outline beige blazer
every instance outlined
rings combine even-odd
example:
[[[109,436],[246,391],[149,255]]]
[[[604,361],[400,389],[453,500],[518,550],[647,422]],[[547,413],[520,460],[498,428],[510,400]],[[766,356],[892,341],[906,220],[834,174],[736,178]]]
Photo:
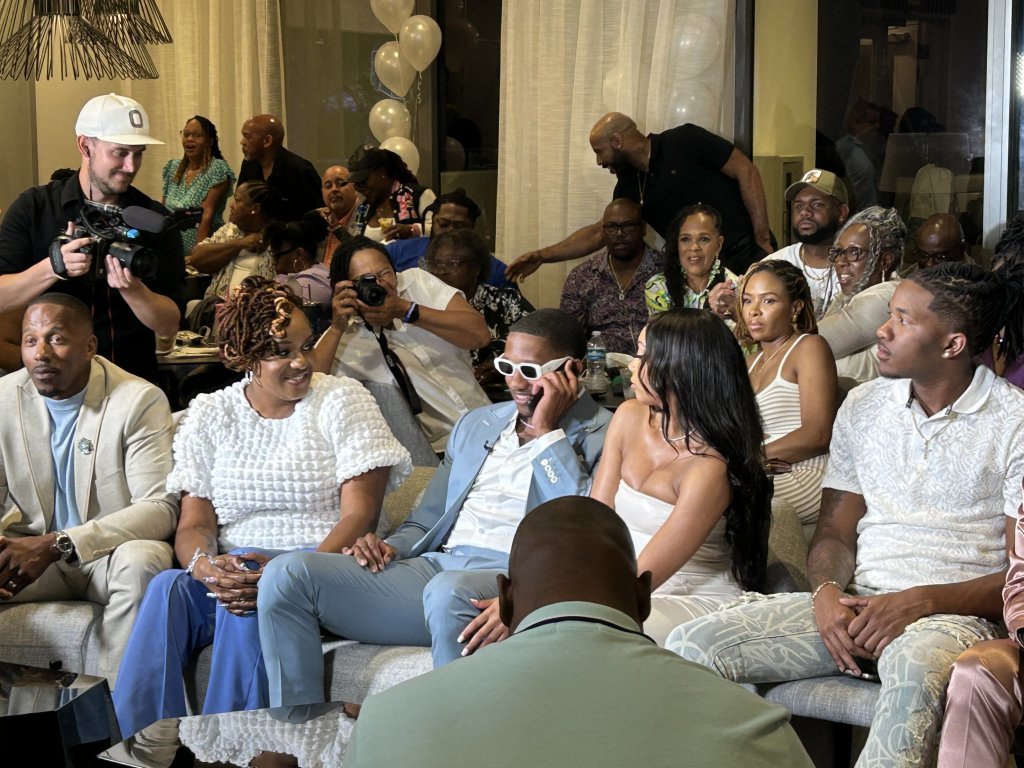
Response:
[[[82,564],[105,556],[124,541],[140,539],[168,540],[177,526],[178,498],[165,492],[165,481],[172,465],[172,421],[167,399],[157,387],[126,372],[98,355],[92,360],[90,376],[75,432],[73,450],[77,506],[84,523],[68,530]],[[50,439],[50,418],[45,404],[24,368],[0,379],[0,531],[6,535],[41,535],[48,532],[53,514],[55,486]]]

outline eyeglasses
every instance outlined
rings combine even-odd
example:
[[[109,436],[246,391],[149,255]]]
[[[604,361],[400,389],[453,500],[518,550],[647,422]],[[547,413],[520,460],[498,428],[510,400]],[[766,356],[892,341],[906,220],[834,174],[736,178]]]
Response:
[[[616,223],[612,222],[606,223],[602,226],[604,232],[608,235],[632,235],[637,233],[643,225],[643,221],[632,221],[630,222]]]
[[[205,134],[200,132],[195,133],[182,130],[179,134],[183,140],[193,140],[205,138]]]
[[[833,263],[842,258],[851,263],[855,263],[864,259],[870,255],[870,251],[861,248],[857,246],[851,246],[845,249],[838,248],[833,246],[828,249],[828,260]]]
[[[438,261],[425,259],[424,263],[428,270],[435,273],[448,273],[455,271],[472,264],[474,262],[469,259],[457,259],[442,261]]]
[[[915,253],[916,261],[920,264],[933,264],[951,262],[956,262],[962,260],[962,254],[959,252],[950,252],[928,253],[915,249]]]
[[[526,380],[534,381],[546,374],[557,370],[573,357],[569,356],[559,358],[540,365],[531,362],[517,363],[508,359],[503,356],[499,356],[493,360],[495,369],[504,376],[512,376],[518,371]]]
[[[291,253],[297,250],[303,246],[295,246],[293,247],[282,251],[274,252],[270,252],[270,257],[275,260],[281,257]]]

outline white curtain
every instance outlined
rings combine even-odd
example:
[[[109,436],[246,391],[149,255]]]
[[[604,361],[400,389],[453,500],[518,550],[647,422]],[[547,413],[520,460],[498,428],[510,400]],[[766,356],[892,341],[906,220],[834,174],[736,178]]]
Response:
[[[690,121],[729,138],[732,100],[730,69],[733,47],[728,0],[552,0],[503,3],[497,231],[496,252],[507,262],[530,250],[559,241],[578,228],[598,220],[611,197],[615,179],[597,165],[587,138],[593,123],[607,111],[620,111],[634,118],[643,132],[656,132]],[[557,306],[566,273],[579,262],[545,266],[523,284],[524,293],[538,306]]]
[[[237,173],[242,159],[239,142],[241,125],[250,116],[263,113],[277,114],[284,118],[284,86],[279,0],[158,0],[158,5],[175,41],[171,44],[147,47],[160,75],[158,79],[125,82],[119,91],[140,101],[149,114],[155,136],[166,142],[166,146],[147,149],[145,162],[135,182],[136,186],[159,200],[162,187],[161,170],[168,159],[182,156],[179,132],[188,118],[196,114],[210,118],[217,127],[222,151],[228,163]]]

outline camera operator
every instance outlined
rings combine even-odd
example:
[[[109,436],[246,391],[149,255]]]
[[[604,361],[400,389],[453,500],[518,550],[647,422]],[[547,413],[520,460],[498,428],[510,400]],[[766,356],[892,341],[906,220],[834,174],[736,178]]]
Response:
[[[149,119],[142,105],[130,98],[112,94],[92,98],[81,110],[76,125],[76,145],[82,159],[77,175],[24,191],[9,208],[0,227],[0,308],[21,309],[36,296],[48,291],[64,292],[80,299],[91,309],[100,354],[130,372],[152,381],[156,378],[155,335],[172,336],[179,330],[181,298],[186,284],[181,238],[176,230],[156,235],[143,234],[140,243],[155,250],[158,266],[156,276],[143,282],[108,254],[104,264],[94,264],[90,251],[97,246],[92,237],[74,237],[59,248],[66,275],[58,274],[59,259],[51,260],[49,248],[60,234],[72,236],[86,200],[119,207],[138,206],[166,215],[169,211],[130,185],[140,168],[146,145],[163,143],[149,135]]]
[[[468,351],[490,343],[490,335],[482,315],[469,304],[463,294],[422,269],[410,269],[396,274],[386,247],[363,236],[348,239],[337,249],[331,264],[331,282],[334,290],[332,324],[314,350],[314,364],[318,370],[368,381],[399,385],[435,452],[443,452],[451,429],[462,414],[491,402],[475,380]]]

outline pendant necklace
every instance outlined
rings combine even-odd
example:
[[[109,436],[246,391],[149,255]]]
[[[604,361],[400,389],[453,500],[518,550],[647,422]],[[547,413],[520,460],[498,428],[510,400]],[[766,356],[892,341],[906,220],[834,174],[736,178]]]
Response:
[[[626,283],[625,288],[620,281],[614,267],[612,266],[610,254],[607,254],[608,262],[608,268],[614,279],[619,290],[618,297],[619,301],[624,301],[626,292],[630,286],[639,266],[634,270],[633,274]]]
[[[639,170],[636,171],[640,198],[639,202],[642,207],[645,199],[645,191],[649,173],[649,167],[641,178]]]

